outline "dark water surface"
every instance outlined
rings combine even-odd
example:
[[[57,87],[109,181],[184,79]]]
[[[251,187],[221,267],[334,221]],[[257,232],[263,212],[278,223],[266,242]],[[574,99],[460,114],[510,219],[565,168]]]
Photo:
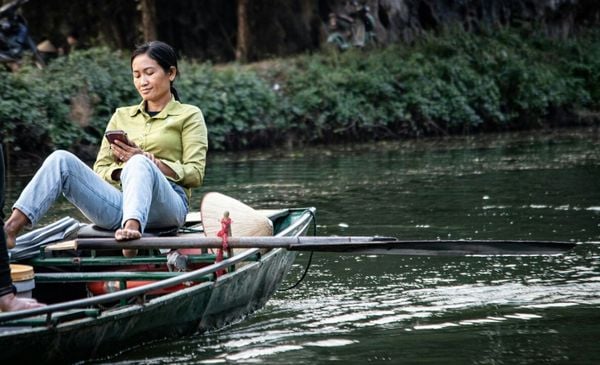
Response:
[[[99,362],[123,364],[319,364],[323,363],[372,364],[600,364],[600,132],[594,129],[551,133],[505,135],[328,148],[314,148],[301,151],[211,155],[204,188],[196,189],[193,206],[199,207],[201,194],[215,190],[234,196],[257,208],[316,206],[319,235],[382,235],[410,239],[500,239],[571,240],[582,243],[566,255],[538,257],[449,257],[345,256],[315,253],[307,279],[295,290],[278,292],[264,308],[243,321],[218,331],[177,340],[148,344]],[[283,286],[290,286],[301,276],[310,255],[301,253]],[[9,204],[32,172],[11,176]],[[47,222],[64,215],[78,215],[64,202]]]

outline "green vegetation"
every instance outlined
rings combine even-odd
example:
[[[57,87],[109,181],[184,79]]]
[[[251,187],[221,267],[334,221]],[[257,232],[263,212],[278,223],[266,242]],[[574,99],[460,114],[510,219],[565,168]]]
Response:
[[[216,66],[184,60],[181,64],[181,76],[176,85],[184,102],[197,105],[203,110],[209,129],[211,148],[220,150],[311,143],[350,142],[432,135],[525,129],[559,125],[577,125],[594,119],[580,116],[597,114],[600,109],[600,32],[592,31],[570,40],[557,40],[522,34],[515,30],[502,30],[479,35],[449,30],[442,35],[428,35],[414,45],[338,53],[329,51],[319,54],[242,66],[236,65]],[[81,146],[96,146],[115,107],[138,103],[138,97],[131,82],[128,56],[102,49],[74,52],[70,57],[56,60],[43,70],[25,68],[16,74],[0,72],[0,134],[11,146],[40,153],[45,149],[64,148],[75,150]]]

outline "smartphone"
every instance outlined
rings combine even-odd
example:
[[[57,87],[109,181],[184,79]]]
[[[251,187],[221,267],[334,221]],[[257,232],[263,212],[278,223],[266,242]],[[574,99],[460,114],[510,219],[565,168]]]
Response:
[[[105,136],[109,142],[109,143],[114,144],[116,140],[119,140],[128,145],[131,145],[127,137],[127,133],[125,131],[121,130],[110,130],[105,133]]]

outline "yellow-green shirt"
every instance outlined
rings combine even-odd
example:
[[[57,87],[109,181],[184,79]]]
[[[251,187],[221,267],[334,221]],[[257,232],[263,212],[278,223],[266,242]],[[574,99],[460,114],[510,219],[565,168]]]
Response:
[[[185,189],[188,200],[191,195],[191,188],[199,186],[203,183],[208,144],[206,126],[201,110],[194,106],[180,103],[173,98],[161,112],[152,117],[146,112],[144,102],[136,106],[123,107],[116,110],[108,124],[106,130],[124,130],[129,140],[134,142],[141,149],[152,154],[173,170],[176,174],[176,178],[168,178]],[[112,172],[123,167],[124,163],[115,161],[108,141],[104,137],[94,167],[94,171],[111,184],[119,188],[120,182],[112,179]]]

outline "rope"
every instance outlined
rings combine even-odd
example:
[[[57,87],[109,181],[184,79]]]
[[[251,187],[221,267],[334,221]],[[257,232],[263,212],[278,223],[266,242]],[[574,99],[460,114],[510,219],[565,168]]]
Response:
[[[217,234],[217,236],[222,238],[222,248],[218,249],[217,256],[214,263],[223,261],[224,252],[228,252],[228,256],[231,257],[231,252],[229,252],[228,238],[231,233],[231,225],[232,221],[229,217],[229,212],[225,210],[223,217],[220,222],[221,224],[221,230]],[[227,270],[223,269],[216,272],[216,276],[218,277],[225,274]]]
[[[295,288],[300,285],[301,282],[303,281],[307,274],[312,262],[314,251],[311,251],[309,256],[309,260],[308,261],[304,272],[300,279],[293,285],[287,288],[283,289],[279,289],[278,291],[288,291]],[[314,213],[315,212],[309,211],[312,216],[313,222],[313,236],[317,235],[316,217]]]

